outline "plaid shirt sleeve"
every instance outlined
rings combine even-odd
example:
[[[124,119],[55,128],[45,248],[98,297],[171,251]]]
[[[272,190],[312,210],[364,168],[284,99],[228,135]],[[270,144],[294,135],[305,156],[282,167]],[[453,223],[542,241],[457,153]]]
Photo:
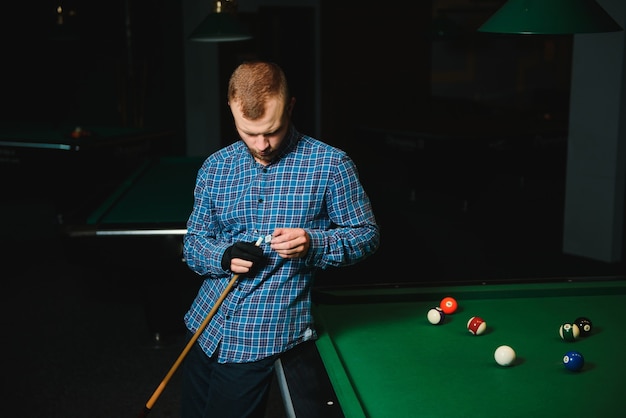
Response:
[[[335,168],[331,173],[329,185],[325,198],[328,203],[328,214],[331,224],[327,230],[310,230],[312,249],[307,258],[308,262],[317,267],[324,268],[331,266],[337,267],[354,264],[375,252],[379,245],[379,231],[373,214],[368,196],[359,181],[356,168],[353,161],[344,153]]]

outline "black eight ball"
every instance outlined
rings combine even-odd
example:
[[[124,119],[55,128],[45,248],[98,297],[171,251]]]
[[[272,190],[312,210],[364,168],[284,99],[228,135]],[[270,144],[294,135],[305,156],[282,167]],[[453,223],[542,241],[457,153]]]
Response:
[[[585,317],[578,317],[574,322],[578,327],[582,336],[586,336],[590,334],[592,330],[592,324],[591,320]]]

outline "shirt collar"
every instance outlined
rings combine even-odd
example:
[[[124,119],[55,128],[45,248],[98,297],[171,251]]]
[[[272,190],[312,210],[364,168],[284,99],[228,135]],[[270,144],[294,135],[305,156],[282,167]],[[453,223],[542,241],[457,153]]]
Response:
[[[277,156],[270,164],[275,164],[295,149],[302,135],[296,130],[294,126],[290,123],[286,134],[281,145],[281,152]]]

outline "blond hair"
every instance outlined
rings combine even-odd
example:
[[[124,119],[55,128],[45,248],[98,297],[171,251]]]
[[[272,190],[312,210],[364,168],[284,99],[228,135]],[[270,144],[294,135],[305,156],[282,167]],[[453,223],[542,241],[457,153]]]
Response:
[[[282,100],[286,108],[289,102],[290,96],[287,80],[283,70],[276,64],[270,62],[256,61],[248,61],[239,65],[232,74],[229,81],[228,90],[228,100],[230,104],[237,103],[240,107],[243,116],[248,119],[255,120],[262,117],[265,112],[265,104],[269,98],[278,97]]]

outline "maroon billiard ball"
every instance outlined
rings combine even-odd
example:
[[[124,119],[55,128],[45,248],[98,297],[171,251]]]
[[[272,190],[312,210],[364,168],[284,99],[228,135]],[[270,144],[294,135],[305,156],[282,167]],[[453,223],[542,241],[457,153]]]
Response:
[[[468,331],[474,335],[481,335],[486,329],[487,325],[485,321],[481,318],[476,316],[470,318],[467,324],[467,327]]]

